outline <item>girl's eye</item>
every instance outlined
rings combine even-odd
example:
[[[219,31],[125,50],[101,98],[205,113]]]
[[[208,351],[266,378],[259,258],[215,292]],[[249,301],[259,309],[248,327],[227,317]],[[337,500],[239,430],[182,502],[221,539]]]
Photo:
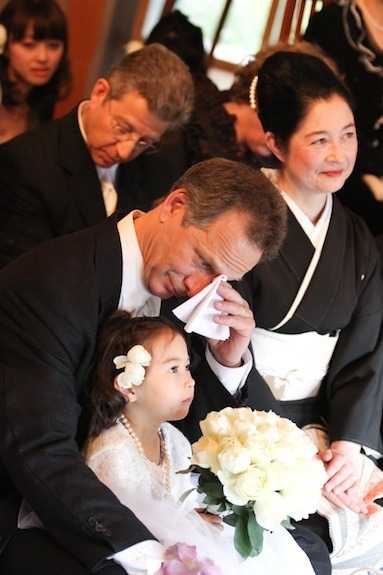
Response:
[[[189,363],[187,366],[186,364],[185,370],[188,372],[190,372],[191,368]]]
[[[175,374],[173,373],[178,373],[179,368],[178,366],[174,366],[170,368],[169,371],[170,373]]]
[[[58,41],[53,40],[48,42],[48,47],[52,50],[57,50],[62,48],[63,44],[61,41],[57,40]]]
[[[33,49],[35,46],[35,42],[31,41],[23,41],[22,43],[23,47],[27,48],[28,49]]]

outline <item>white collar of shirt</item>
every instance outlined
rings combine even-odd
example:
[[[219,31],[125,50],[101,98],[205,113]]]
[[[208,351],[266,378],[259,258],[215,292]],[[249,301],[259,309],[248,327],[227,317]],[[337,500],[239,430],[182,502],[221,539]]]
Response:
[[[119,164],[117,163],[110,167],[106,168],[95,165],[95,166],[100,182],[105,181],[111,183],[114,187],[116,180],[116,172]],[[79,104],[78,109],[78,122],[80,131],[83,138],[87,144],[87,136],[84,127],[81,114],[82,109],[85,104],[90,102],[86,100]],[[111,213],[114,211],[113,209]]]
[[[152,295],[145,286],[143,279],[143,270],[144,268],[142,255],[139,246],[134,224],[134,220],[144,213],[138,210],[134,210],[118,222],[117,226],[120,237],[122,252],[123,269],[122,274],[122,284],[119,303],[119,308],[127,310],[134,316],[143,315],[150,316],[154,316],[159,314],[161,302],[160,298]]]
[[[321,235],[321,231],[324,225],[328,226],[332,211],[333,201],[332,194],[327,194],[326,203],[323,211],[317,223],[313,224],[303,211],[299,207],[279,186],[277,183],[277,177],[279,170],[266,168],[262,168],[262,170],[275,186],[280,190],[281,194],[289,208],[301,226],[303,230],[310,240],[314,247],[317,247],[318,242]]]

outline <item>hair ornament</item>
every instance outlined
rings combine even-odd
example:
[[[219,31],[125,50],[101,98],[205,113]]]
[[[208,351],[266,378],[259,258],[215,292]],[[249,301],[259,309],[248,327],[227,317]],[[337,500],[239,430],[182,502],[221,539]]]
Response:
[[[0,24],[0,54],[1,56],[4,52],[5,47],[7,40],[7,31],[4,25],[2,24]]]
[[[134,345],[127,353],[127,355],[116,356],[113,361],[117,369],[121,369],[124,368],[124,372],[120,373],[117,377],[118,383],[122,389],[127,390],[131,389],[133,385],[136,386],[141,385],[145,377],[145,366],[149,366],[152,358],[145,348],[141,345]]]
[[[255,75],[250,85],[249,94],[249,99],[251,107],[255,112],[257,109],[257,100],[256,91],[258,80],[258,75]]]

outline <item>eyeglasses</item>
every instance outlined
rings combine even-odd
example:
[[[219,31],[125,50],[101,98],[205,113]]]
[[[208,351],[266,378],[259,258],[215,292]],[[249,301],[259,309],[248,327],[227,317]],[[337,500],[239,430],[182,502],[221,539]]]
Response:
[[[123,127],[119,124],[119,122],[116,118],[111,112],[111,102],[109,99],[109,116],[111,128],[113,134],[116,140],[120,142],[124,142],[133,141],[136,149],[142,152],[149,154],[158,152],[160,147],[160,142],[149,142],[144,139],[139,137],[131,126]]]

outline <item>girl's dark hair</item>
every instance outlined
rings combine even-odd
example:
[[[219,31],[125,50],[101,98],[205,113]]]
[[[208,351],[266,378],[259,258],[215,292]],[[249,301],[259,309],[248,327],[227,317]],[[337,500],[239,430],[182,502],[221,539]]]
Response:
[[[10,0],[0,13],[0,22],[7,29],[7,45],[10,41],[19,41],[24,37],[29,22],[33,21],[34,39],[38,41],[48,39],[62,40],[64,48],[62,59],[55,73],[47,84],[33,88],[28,95],[27,102],[31,109],[31,125],[34,121],[39,123],[52,118],[56,102],[66,96],[71,89],[72,79],[67,51],[68,47],[68,29],[66,16],[55,0]],[[6,55],[7,46],[6,44],[4,52],[0,57],[0,81],[3,92],[3,106],[13,106],[19,103],[17,85],[8,79],[8,59]]]
[[[126,403],[125,397],[113,385],[115,376],[122,371],[116,369],[112,359],[119,355],[125,355],[135,345],[142,345],[150,351],[151,343],[158,335],[166,333],[173,338],[177,335],[183,335],[170,321],[163,317],[140,317],[132,318],[128,312],[119,309],[106,319],[99,332],[94,357],[90,369],[87,384],[92,412],[89,433],[89,437],[98,435],[102,430],[110,427],[114,424],[117,417],[121,414]]]
[[[344,99],[353,111],[355,106],[351,93],[344,83],[322,59],[308,54],[288,51],[279,51],[266,59],[260,69],[256,91],[258,114],[264,130],[272,132],[278,144],[286,147],[291,137],[295,133],[314,102],[321,100],[329,100],[332,96],[337,95]]]

